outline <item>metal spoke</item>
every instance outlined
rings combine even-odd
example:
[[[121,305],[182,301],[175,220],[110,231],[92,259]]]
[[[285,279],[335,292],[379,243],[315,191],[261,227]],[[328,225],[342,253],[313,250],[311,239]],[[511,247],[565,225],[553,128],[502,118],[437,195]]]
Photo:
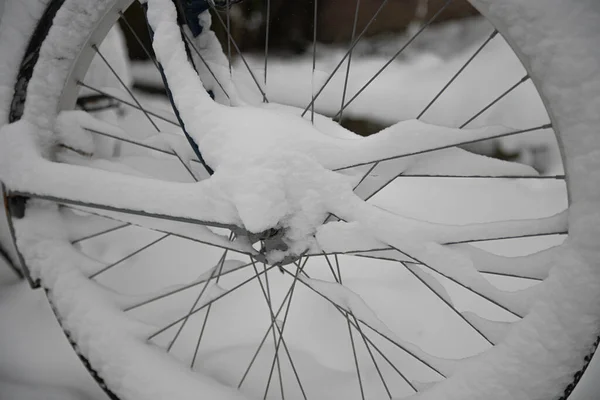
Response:
[[[313,95],[311,101],[305,108],[301,116],[305,116],[305,115],[311,107],[313,107],[316,100],[321,94],[337,72],[343,64],[346,59],[354,48],[360,41],[382,10],[389,0],[383,0],[377,11],[374,14],[366,25],[353,43],[339,62],[329,75],[328,77],[317,93]]]
[[[87,202],[51,196],[25,192],[9,192],[10,197],[20,196],[28,198],[33,198],[50,201],[57,203],[103,210],[128,214],[177,222],[181,222],[210,227],[225,228],[234,230],[238,228],[232,225],[223,224],[216,222],[204,221],[170,215],[150,213],[144,211],[128,209],[97,203],[89,203]],[[191,240],[195,239],[173,233],[173,236],[177,236],[186,238]],[[156,231],[161,231],[159,230],[153,229]]]
[[[191,46],[194,51],[198,56],[213,78],[228,99],[230,99],[230,97],[219,80],[218,79],[212,69],[201,54],[201,53],[197,48],[193,42],[192,38],[190,38],[187,32],[182,27],[181,32],[187,43]]]
[[[303,386],[301,382],[294,363],[280,328],[277,322],[276,316],[273,312],[271,294],[268,281],[268,274],[265,274],[265,285],[258,279],[262,291],[268,306],[271,320],[271,325],[268,331],[271,330],[273,335],[274,345],[276,344],[277,338],[274,330],[277,329],[293,371],[302,393],[305,400],[307,399]],[[277,360],[277,365],[282,399],[285,398],[279,357],[277,353],[277,347],[275,349]],[[256,274],[259,274],[253,258],[251,256],[251,260]],[[263,266],[266,270],[266,264],[263,263]],[[282,305],[285,303],[285,299]]]
[[[491,241],[513,239],[518,239],[532,237],[537,237],[559,235],[567,235],[569,231],[555,231],[557,232],[537,233],[527,234],[508,236],[489,238],[481,239],[474,238],[476,239],[471,239],[462,241],[458,241],[443,243],[441,244],[448,245],[459,244],[479,242]]]
[[[194,302],[185,318],[182,323],[179,327],[174,337],[170,343],[167,348],[167,353],[171,350],[182,331],[187,323],[195,308],[206,291],[207,290],[211,280],[215,275],[216,271],[216,279],[217,283],[220,278],[223,267],[228,251],[229,250],[225,250],[222,255],[218,263],[219,266],[218,269],[214,269],[197,297]],[[196,351],[197,353],[207,320],[208,315],[212,306],[212,303],[209,303],[207,311],[200,335],[198,341]],[[229,237],[229,241],[231,241],[233,237],[233,233],[231,233]],[[194,359],[195,361],[195,354]]]
[[[89,278],[92,279],[96,278],[99,275],[126,261],[138,254],[151,247],[170,236],[170,234],[166,234],[146,245],[113,263],[98,271],[90,275]]]
[[[362,86],[359,90],[347,103],[343,105],[341,109],[334,117],[334,119],[339,118],[340,114],[382,73],[411,43],[429,26],[433,23],[444,10],[450,5],[453,0],[446,0],[445,4],[424,24],[420,28],[394,55],[366,84]]]
[[[153,297],[136,304],[128,307],[123,310],[126,312],[141,307],[154,302],[174,295],[191,288],[195,287],[204,283],[211,278],[206,278],[208,279],[198,281],[182,286],[170,291]],[[250,262],[246,264],[242,265],[237,268],[221,273],[220,276],[224,276],[231,273],[236,272],[252,265]]]
[[[314,95],[314,85],[315,79],[316,61],[317,39],[317,20],[318,0],[314,0],[313,21],[313,43],[312,66],[311,91],[311,96]],[[311,112],[311,121],[314,125],[314,111],[315,105],[312,101]]]
[[[517,130],[483,138],[473,139],[457,143],[450,144],[417,151],[384,158],[379,160],[372,160],[354,164],[347,166],[334,169],[334,171],[340,171],[364,165],[367,165],[378,162],[380,163],[386,161],[427,153],[440,150],[488,140],[500,138],[525,133],[552,128],[552,126],[549,122],[548,124],[540,125],[535,127]]]
[[[142,49],[148,58],[150,59],[160,73],[160,67],[155,57],[150,50],[146,47],[141,39],[135,30],[130,24],[125,15],[122,11],[119,11],[120,18],[133,36],[138,44]]]
[[[265,43],[264,66],[264,82],[265,90],[267,90],[268,67],[269,45],[270,26],[271,10],[271,0],[266,0],[266,22]],[[230,52],[230,47],[229,50]]]
[[[267,103],[269,102],[267,97],[264,91],[260,85],[255,75],[246,60],[243,54],[238,46],[236,41],[232,36],[230,31],[227,28],[226,24],[223,20],[218,11],[215,7],[212,1],[207,1],[214,14],[222,25],[222,27],[226,29],[228,37],[247,69],[255,83],[258,89],[263,97],[263,101]]]
[[[208,307],[205,315],[199,336],[196,345],[193,357],[191,363],[190,368],[193,369],[199,349],[205,330],[207,323],[212,307],[212,302]],[[217,274],[216,280],[216,284],[218,284],[222,275],[222,271],[225,260],[227,254],[227,250],[225,250],[221,258],[219,265],[219,270]],[[194,309],[203,294],[200,295],[190,310],[190,313]],[[187,321],[187,318],[182,324],[179,329],[178,334],[180,333],[184,326]],[[167,351],[169,351],[178,336],[176,335],[172,342]],[[233,233],[229,236],[229,240],[233,240]],[[204,286],[208,285],[212,274],[211,275]]]
[[[348,83],[351,65],[352,57],[352,49],[349,54],[348,59],[344,84],[341,102],[341,108],[339,112],[339,123],[341,124],[343,117],[343,107],[345,103]],[[354,18],[353,27],[352,31],[350,44],[354,43],[356,31],[360,7],[360,0],[356,0],[355,14]]]
[[[267,329],[252,358],[250,362],[238,384],[237,388],[240,389],[243,384],[253,365],[265,342],[268,336],[272,329],[276,329],[275,326],[275,322],[283,310],[287,300],[291,294],[291,286],[278,309],[274,316],[275,316],[274,321],[273,320]]]
[[[232,77],[232,61],[231,42],[229,38],[228,37],[227,43],[227,47],[228,65],[229,69],[230,77]],[[230,0],[227,0],[226,6],[227,30],[229,33],[231,30],[231,19]],[[268,25],[267,27],[267,33],[268,31]],[[270,3],[270,0],[266,0],[269,1]]]
[[[441,272],[420,260],[416,258],[412,257],[421,265],[462,287],[468,291],[484,299],[518,318],[523,318],[523,316],[483,294],[471,288],[454,278],[442,272]],[[401,262],[411,273],[432,291],[445,303],[462,319],[475,330],[491,344],[494,344],[485,335],[472,324],[451,304],[419,277],[413,272],[409,266]],[[403,254],[407,254],[401,250],[394,248],[397,251]]]
[[[308,260],[308,257],[306,257],[301,267],[299,264],[294,263],[298,267],[296,272],[294,275],[294,279],[291,286],[291,292],[288,301],[286,309],[284,318],[282,324],[280,328],[280,334],[277,343],[275,351],[275,355],[272,362],[267,383],[263,399],[266,399],[268,394],[269,388],[271,381],[275,365],[276,357],[278,353],[282,340],[283,336],[283,332],[285,328],[289,314],[295,288],[300,274],[303,270]]]
[[[351,311],[349,312],[344,312],[346,318],[347,324],[353,355],[361,396],[363,400],[365,399],[363,383],[362,381],[356,348],[349,317],[350,314],[354,319],[354,315]],[[326,255],[325,258],[330,268],[334,278],[338,284],[343,285],[342,276],[337,255],[334,256],[336,262],[337,276],[335,275],[329,259]]]
[[[94,44],[91,46],[101,58],[105,64],[110,70],[115,77],[137,105],[142,111],[151,124],[156,130],[158,133],[160,130],[156,124],[152,119],[149,114],[145,111],[138,100],[133,93],[114,69],[100,51],[98,47]]]
[[[460,126],[461,129],[465,127],[501,100],[509,94],[518,87],[530,79],[529,75],[525,75],[525,76],[512,86],[504,92],[483,108]]]
[[[497,36],[498,32],[495,28],[494,30],[490,35],[480,46],[474,53],[461,67],[444,86],[434,97],[419,114],[416,119],[420,119],[448,88],[462,73],[470,64],[480,53],[488,44],[493,38]]]
[[[207,307],[211,304],[230,294],[238,289],[243,286],[247,284],[256,278],[256,276],[247,279],[241,283],[235,286],[231,289],[221,294],[193,311],[189,316],[193,315]],[[151,340],[160,334],[184,320],[188,315],[181,317],[170,323],[148,336],[147,340]],[[267,268],[266,272],[260,272],[259,275],[265,273],[275,267],[277,265],[274,265]]]
[[[363,324],[398,348],[435,372],[446,379],[446,376],[441,371],[420,358],[418,356],[383,333],[374,328],[364,321],[354,316],[357,321]],[[363,334],[362,337],[375,349],[402,378],[416,393],[417,391],[414,386],[405,376],[373,342],[369,337]],[[340,306],[302,280],[298,280],[308,288],[329,302],[346,318],[345,310]],[[283,271],[289,275],[293,275],[289,271],[285,270]],[[353,321],[349,322],[358,330],[358,327],[354,325]]]
[[[106,229],[100,232],[95,233],[75,240],[70,243],[74,245],[78,243],[98,237],[118,230],[119,230],[132,225],[130,223],[126,223],[121,225]]]
[[[540,180],[564,180],[566,179],[565,175],[551,175],[547,176],[541,175],[526,175],[522,176],[518,175],[442,175],[420,174],[400,174],[395,177],[398,178],[447,178],[470,179],[494,179],[517,180],[521,179]]]
[[[121,103],[136,109],[144,113],[152,116],[163,121],[171,124],[178,127],[181,127],[179,123],[175,121],[169,119],[156,113],[146,109],[141,106],[118,97],[100,89],[91,86],[81,81],[76,81],[77,85],[81,86],[96,92],[106,97],[117,101]]]
[[[142,143],[126,138],[125,138],[108,133],[85,127],[84,129],[92,133],[111,138],[144,148],[155,151],[165,154],[177,157],[182,161],[180,157],[173,151],[164,150],[158,147],[153,146]],[[201,163],[196,159],[191,159],[192,162]]]
[[[351,310],[349,313],[353,319],[355,323],[355,327],[362,338],[366,348],[373,363],[384,388],[390,399],[393,398],[390,391],[385,380],[377,362],[373,354],[369,344],[360,326],[356,317]],[[337,253],[334,257],[339,278],[339,283],[342,284],[342,276],[338,258]],[[329,260],[327,256],[326,258],[327,262],[329,265],[333,274],[333,269]],[[347,317],[349,329],[352,324],[350,320]],[[333,275],[337,282],[337,279],[334,272]]]

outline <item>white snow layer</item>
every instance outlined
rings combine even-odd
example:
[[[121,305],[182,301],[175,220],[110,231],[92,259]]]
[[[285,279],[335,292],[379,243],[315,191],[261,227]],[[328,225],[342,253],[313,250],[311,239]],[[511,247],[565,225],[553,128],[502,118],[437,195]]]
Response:
[[[111,1],[67,1],[55,19],[56,26],[75,29],[54,29],[42,50],[25,111],[25,121],[1,128],[0,175],[12,189],[127,207],[158,213],[173,212],[174,203],[180,216],[242,224],[255,232],[283,223],[291,229],[288,236],[296,253],[313,244],[310,239],[328,212],[362,225],[379,241],[399,247],[436,268],[451,257],[453,267],[472,269],[471,260],[438,244],[469,239],[475,234],[501,235],[517,228],[552,231],[568,227],[571,237],[553,260],[555,266],[536,297],[525,301],[528,315],[506,334],[497,332],[496,338],[505,337],[495,348],[463,363],[453,377],[416,396],[420,399],[547,399],[559,394],[579,367],[597,332],[600,309],[600,281],[597,269],[599,229],[600,145],[597,132],[600,96],[600,63],[592,51],[599,36],[600,15],[594,2],[582,0],[576,8],[566,0],[535,2],[478,0],[477,5],[505,29],[511,41],[517,45],[550,107],[564,148],[571,200],[570,215],[562,214],[537,222],[527,221],[453,227],[419,222],[364,205],[352,192],[350,180],[325,168],[339,168],[428,148],[435,144],[419,140],[425,135],[448,136],[448,145],[464,138],[510,132],[508,128],[459,131],[409,121],[390,128],[380,139],[348,140],[322,135],[309,123],[278,111],[245,107],[228,108],[212,103],[187,63],[178,35],[173,6],[168,0],[151,0],[149,16],[156,32],[155,48],[168,76],[181,111],[211,165],[219,170],[212,179],[195,185],[170,184],[56,164],[42,158],[55,130],[56,97],[74,49],[83,44],[79,36]],[[17,223],[19,244],[32,271],[41,278],[72,337],[78,342],[79,348],[115,392],[127,399],[196,399],[200,392],[204,398],[241,398],[241,394],[225,388],[210,379],[193,373],[144,341],[152,328],[126,317],[100,286],[88,280],[81,271],[97,268],[94,262],[73,249],[53,207],[30,207],[27,218]],[[411,228],[409,240],[392,228],[392,223]],[[408,137],[417,143],[406,151]],[[84,7],[89,12],[87,20],[79,13]],[[483,287],[489,295],[502,296]]]

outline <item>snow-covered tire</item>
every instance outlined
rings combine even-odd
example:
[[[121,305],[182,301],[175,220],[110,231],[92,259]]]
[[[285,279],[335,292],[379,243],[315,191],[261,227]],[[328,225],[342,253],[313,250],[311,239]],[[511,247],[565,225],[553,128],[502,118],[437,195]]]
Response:
[[[524,65],[540,93],[555,128],[561,150],[567,181],[570,205],[568,218],[569,250],[555,262],[571,267],[554,269],[546,281],[551,289],[521,322],[494,348],[467,363],[450,378],[419,394],[418,399],[552,399],[593,400],[600,391],[600,358],[591,356],[598,344],[596,339],[600,326],[600,146],[600,65],[600,8],[595,0],[553,0],[524,2],[520,0],[473,0],[473,4],[489,19],[509,43]],[[200,392],[208,399],[242,397],[207,377],[197,378],[181,367],[169,365],[176,373],[161,385],[153,385],[157,374],[165,371],[161,365],[173,362],[155,349],[150,349],[137,360],[121,359],[119,348],[102,347],[115,342],[110,329],[99,327],[78,329],[88,307],[93,308],[96,302],[105,302],[104,295],[93,285],[77,281],[61,281],[61,274],[73,274],[69,264],[46,272],[41,266],[55,255],[47,248],[28,249],[30,237],[24,236],[15,241],[10,211],[7,206],[7,223],[1,220],[2,246],[15,263],[25,262],[48,292],[51,304],[78,352],[99,382],[105,382],[111,395],[126,400],[139,399],[196,398]],[[90,65],[92,55],[79,53],[90,40],[97,40],[105,35],[127,0],[64,0],[45,39],[28,87],[23,119],[26,123],[42,132],[43,139],[50,141],[58,110],[73,108],[77,92],[72,77]],[[1,66],[0,85],[0,124],[7,123],[20,66],[14,61],[27,59],[27,44],[32,28],[44,15],[48,2],[38,1],[26,13],[31,20],[21,26],[10,23],[11,13],[17,9],[6,8],[0,33],[15,32],[15,43],[0,41]],[[122,343],[123,350],[140,351],[147,346],[143,338],[147,328],[130,321],[123,322],[130,337]],[[131,369],[137,363],[145,364],[148,370]],[[118,308],[118,304],[109,302],[110,313]],[[62,242],[48,241],[46,246],[60,246]],[[103,363],[108,356],[113,356],[113,364]],[[67,289],[67,298],[56,292]],[[81,283],[81,287],[68,287],[75,282]],[[94,335],[96,329],[106,336]],[[11,177],[6,185],[11,190]]]

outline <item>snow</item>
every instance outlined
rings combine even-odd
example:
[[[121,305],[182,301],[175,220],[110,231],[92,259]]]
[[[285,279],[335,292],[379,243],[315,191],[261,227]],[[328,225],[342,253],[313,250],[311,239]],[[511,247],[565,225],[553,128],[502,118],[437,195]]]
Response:
[[[143,179],[53,163],[40,156],[46,153],[48,130],[54,128],[52,102],[44,103],[43,91],[38,81],[25,121],[1,128],[0,173],[12,189],[54,195],[75,200],[94,201],[156,213],[173,213],[198,220],[213,218],[221,222],[244,224],[249,230],[258,231],[281,224],[289,228],[288,237],[295,254],[309,248],[336,246],[336,227],[347,238],[364,245],[355,228],[360,225],[370,234],[367,243],[393,245],[437,270],[527,317],[506,330],[506,324],[492,323],[469,314],[468,318],[499,341],[498,347],[459,364],[452,377],[417,397],[424,399],[506,398],[523,399],[547,399],[561,391],[578,367],[597,329],[600,280],[597,273],[598,197],[598,137],[594,135],[599,85],[586,81],[585,90],[572,91],[573,80],[598,75],[597,55],[583,54],[570,40],[586,42],[597,23],[583,8],[568,9],[575,16],[582,15],[581,25],[573,26],[554,19],[547,29],[533,17],[547,10],[509,0],[489,6],[491,14],[512,25],[509,31],[538,77],[544,77],[544,98],[554,106],[553,122],[557,125],[568,160],[571,210],[561,214],[562,204],[534,221],[526,220],[457,226],[444,222],[424,222],[406,214],[365,205],[350,192],[357,179],[328,171],[323,167],[336,168],[403,153],[408,136],[416,140],[415,150],[436,147],[443,138],[449,143],[475,131],[442,130],[434,126],[410,121],[394,125],[381,139],[346,139],[347,134],[331,129],[326,136],[299,118],[290,118],[290,109],[238,107],[231,109],[210,102],[199,81],[192,78],[193,71],[169,63],[182,57],[181,47],[172,46],[168,35],[175,36],[171,3],[157,0],[150,4],[157,37],[157,53],[173,79],[185,119],[193,121],[191,128],[211,164],[219,167],[214,177],[198,184],[176,184],[149,178]],[[199,392],[209,398],[241,398],[241,394],[222,388],[211,378],[194,373],[144,342],[154,326],[144,321],[127,318],[121,313],[122,304],[100,285],[86,279],[86,272],[96,270],[99,262],[76,251],[69,245],[72,235],[67,232],[55,208],[33,201],[26,218],[18,222],[18,240],[34,273],[42,279],[66,326],[82,350],[117,393],[129,399],[165,398],[196,398]],[[511,262],[463,245],[444,247],[439,244],[470,239],[482,234],[497,238],[524,231],[556,233],[569,228],[571,236],[561,247]],[[516,292],[500,291],[475,272],[484,262],[491,272],[505,262],[517,268],[520,261],[533,260],[530,275],[548,278],[542,285]],[[388,332],[383,319],[372,313],[352,290],[302,277],[305,282],[336,299]],[[585,57],[590,62],[573,63],[582,73],[565,76],[564,65],[574,65],[567,60],[544,60],[551,52],[542,44],[542,51],[530,48],[540,32],[555,37],[551,44],[570,56]],[[63,138],[82,150],[94,150],[90,143],[66,131]],[[319,227],[329,211],[349,221]],[[362,159],[352,152],[359,144],[373,147]],[[432,285],[445,300],[453,296],[445,285]],[[559,16],[569,5],[564,1],[552,0]],[[421,140],[423,135],[435,132],[439,140],[432,144]],[[50,178],[69,176],[68,185]],[[68,11],[56,21],[67,23]],[[227,124],[216,123],[227,114]],[[98,12],[105,2],[96,2]],[[314,314],[326,312],[315,308]],[[281,143],[271,144],[282,136]]]

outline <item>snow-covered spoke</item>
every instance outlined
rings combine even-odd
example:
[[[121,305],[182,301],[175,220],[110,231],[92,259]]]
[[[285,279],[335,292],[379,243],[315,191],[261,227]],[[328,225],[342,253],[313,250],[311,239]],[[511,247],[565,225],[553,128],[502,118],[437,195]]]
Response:
[[[342,105],[340,111],[333,117],[338,119],[345,109],[369,86],[384,72],[387,67],[391,64],[412,44],[414,40],[418,38],[443,12],[452,2],[454,0],[445,0],[444,4],[440,8],[428,21],[426,21],[412,37],[408,39],[406,43],[393,55],[389,61],[385,63],[383,67],[378,70],[350,99],[349,101]]]
[[[137,214],[133,214],[121,211],[110,211],[102,209],[98,209],[88,208],[84,206],[71,206],[75,209],[108,218],[116,221],[123,222],[162,233],[168,233],[175,237],[218,248],[225,249],[242,254],[257,254],[245,238],[237,238],[233,241],[228,240],[226,236],[214,232],[205,226],[201,226],[195,223],[187,223],[179,221],[174,221],[169,219],[157,218],[153,216],[144,216]]]
[[[437,126],[413,120],[411,121],[403,121],[383,130],[377,134],[361,140],[359,144],[364,145],[364,154],[353,155],[356,159],[346,165],[335,168],[336,172],[364,165],[412,156],[477,142],[552,128],[550,124],[546,124],[524,129],[514,129],[506,127],[490,127],[474,129],[456,129]],[[397,146],[400,141],[403,145],[401,149]]]
[[[420,246],[424,248],[431,244],[456,244],[460,243],[561,234],[567,233],[567,210],[546,218],[501,221],[460,225],[453,225],[433,223],[402,216],[356,200],[355,204],[340,205],[338,215],[342,215],[347,222],[331,222],[319,228],[316,237],[324,251],[334,250],[337,241],[331,236],[338,232],[345,234],[347,238],[357,239],[362,237],[370,240],[366,247],[357,242],[357,249],[351,249],[346,245],[346,252],[359,251],[370,249],[387,249],[382,243],[399,249],[404,245],[416,248]],[[359,233],[363,229],[367,229],[365,233]]]
[[[535,253],[529,255],[514,257],[508,257],[494,254],[469,244],[459,244],[457,245],[451,245],[450,248],[462,254],[470,259],[476,269],[481,272],[485,273],[537,280],[542,280],[546,279],[557,257],[563,250],[563,246],[557,246]]]
[[[144,107],[128,99],[127,93],[117,89],[111,88],[97,88],[80,81],[76,82],[79,86],[84,87],[106,97],[117,101],[128,106],[136,109],[145,114],[147,114],[158,119],[177,127],[181,127],[171,113],[165,112],[164,110],[156,109],[151,106],[145,105]]]
[[[402,177],[467,177],[482,178],[486,177],[493,178],[535,178],[539,176],[533,168],[526,165],[504,161],[472,153],[457,147],[452,147],[408,157],[391,159],[387,161],[373,163],[367,172],[361,173],[362,177],[359,184],[355,188],[355,193],[366,201],[382,190],[397,178]],[[365,169],[366,165],[358,168]]]

